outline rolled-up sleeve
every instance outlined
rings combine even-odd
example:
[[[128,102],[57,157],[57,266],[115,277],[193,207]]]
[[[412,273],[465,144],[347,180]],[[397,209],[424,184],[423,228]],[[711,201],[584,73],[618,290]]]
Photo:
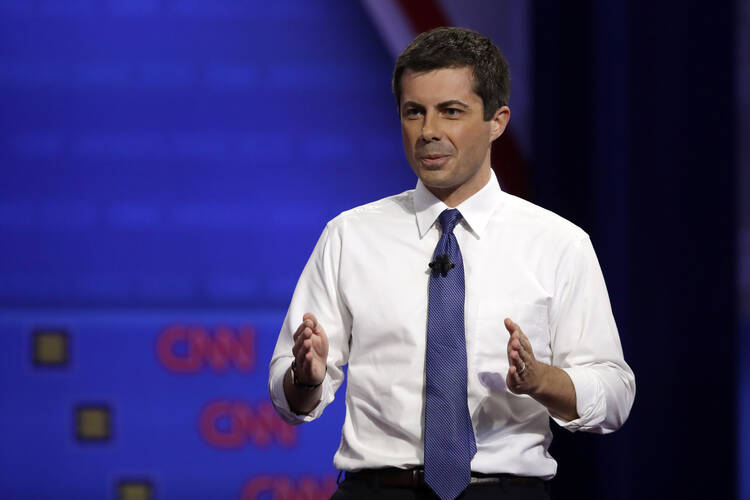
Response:
[[[340,232],[334,224],[335,219],[325,227],[299,279],[279,335],[269,367],[269,394],[274,407],[284,421],[293,425],[316,419],[321,415],[326,406],[332,402],[336,391],[344,381],[344,374],[341,367],[347,363],[349,339],[351,328],[351,316],[339,293],[338,275],[342,244]],[[327,372],[322,385],[321,401],[309,414],[299,415],[290,410],[283,386],[283,379],[292,361],[293,334],[301,323],[303,315],[308,312],[314,314],[328,336],[329,350],[327,364]]]
[[[608,433],[617,430],[627,419],[635,397],[635,380],[633,372],[625,361],[618,332],[612,312],[607,290],[598,261],[589,238],[586,236],[570,243],[563,253],[556,271],[555,293],[550,309],[550,324],[552,351],[552,364],[562,369],[570,376],[576,391],[576,406],[579,418],[568,422],[552,416],[559,425],[571,431],[579,430],[598,433]]]

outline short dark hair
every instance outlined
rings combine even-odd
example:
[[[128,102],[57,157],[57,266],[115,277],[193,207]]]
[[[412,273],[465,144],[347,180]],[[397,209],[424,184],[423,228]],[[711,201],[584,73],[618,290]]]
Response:
[[[490,120],[499,107],[508,105],[510,89],[508,64],[500,51],[489,38],[472,30],[454,27],[440,27],[420,34],[405,48],[396,61],[393,74],[392,87],[400,111],[402,87],[401,80],[404,71],[408,69],[418,72],[425,72],[437,69],[468,67],[472,68],[474,76],[474,92],[483,100],[483,119]]]

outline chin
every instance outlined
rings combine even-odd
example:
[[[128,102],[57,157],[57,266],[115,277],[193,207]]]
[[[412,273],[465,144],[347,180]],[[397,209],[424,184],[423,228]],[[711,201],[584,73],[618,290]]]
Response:
[[[447,180],[442,172],[436,171],[425,170],[421,171],[419,176],[426,185],[437,184],[446,184]]]
[[[423,184],[427,187],[439,189],[450,189],[454,187],[456,183],[455,183],[454,179],[448,177],[439,171],[422,171],[420,176],[419,176]]]

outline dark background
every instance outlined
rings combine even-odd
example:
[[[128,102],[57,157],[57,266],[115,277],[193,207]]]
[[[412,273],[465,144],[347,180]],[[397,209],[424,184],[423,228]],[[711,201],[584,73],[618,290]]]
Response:
[[[606,2],[535,2],[533,7],[534,59],[534,131],[533,200],[576,222],[590,233],[605,275],[626,358],[636,373],[637,395],[629,420],[619,432],[605,437],[557,432],[551,451],[561,462],[554,492],[562,498],[735,498],[737,470],[737,353],[739,346],[736,280],[737,190],[735,59],[736,4],[732,3],[616,1]]]

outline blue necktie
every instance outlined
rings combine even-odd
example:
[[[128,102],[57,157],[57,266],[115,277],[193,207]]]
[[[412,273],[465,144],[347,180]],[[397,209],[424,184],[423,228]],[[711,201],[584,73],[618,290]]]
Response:
[[[467,361],[464,316],[465,288],[463,260],[453,229],[462,216],[457,209],[446,209],[439,217],[442,234],[434,253],[429,282],[429,300],[426,351],[426,389],[424,455],[425,480],[432,490],[443,500],[453,500],[469,485],[471,474],[470,463],[476,452],[476,444],[467,402]]]

